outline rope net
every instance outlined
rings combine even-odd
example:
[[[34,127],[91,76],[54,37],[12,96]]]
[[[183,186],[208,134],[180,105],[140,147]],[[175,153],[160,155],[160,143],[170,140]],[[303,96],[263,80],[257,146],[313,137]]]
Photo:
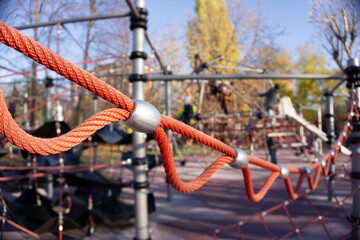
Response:
[[[267,199],[269,203],[259,207],[255,214],[244,213],[231,218],[232,219],[237,218],[238,220],[226,225],[219,225],[219,223],[210,222],[205,226],[215,226],[211,229],[201,234],[193,235],[183,238],[187,240],[204,239],[289,239],[311,239],[315,237],[319,239],[348,239],[353,232],[357,230],[357,225],[353,220],[350,213],[352,208],[352,204],[351,197],[359,191],[359,186],[351,179],[349,168],[351,159],[347,159],[337,166],[336,171],[319,179],[318,185],[316,191],[311,191],[303,186],[296,200],[286,200],[274,205],[274,201]],[[330,178],[336,178],[335,186],[331,188],[328,183]],[[331,201],[327,200],[330,196],[333,200]],[[277,199],[283,198],[283,196],[279,196]],[[348,189],[351,184],[352,190]],[[277,193],[272,193],[273,196]]]
[[[39,138],[29,135],[18,126],[8,111],[1,92],[0,105],[0,133],[7,138],[9,142],[24,150],[34,154],[46,155],[59,153],[68,150],[81,142],[106,125],[119,120],[127,120],[134,108],[134,102],[122,93],[93,75],[81,69],[25,35],[1,22],[0,23],[0,41],[57,73],[90,91],[96,95],[113,104],[117,107],[103,111],[93,116],[77,127],[66,134],[57,137],[46,139]],[[237,155],[234,149],[222,142],[213,138],[198,130],[167,116],[161,115],[161,122],[159,128],[152,132],[159,146],[163,162],[163,166],[169,183],[179,192],[188,193],[195,191],[204,185],[211,177],[215,173],[225,165],[233,162]],[[170,130],[220,152],[225,155],[218,158],[195,179],[189,182],[183,182],[177,173],[170,144],[163,128]],[[332,149],[324,157],[322,161],[312,164],[309,168],[315,174],[309,174],[306,168],[288,168],[290,176],[298,176],[296,184],[292,184],[289,176],[283,177],[284,185],[290,200],[294,200],[300,197],[307,199],[308,194],[300,191],[300,187],[306,178],[309,190],[316,189],[320,181],[320,175],[328,176],[331,163],[335,164],[338,153],[342,143],[346,138],[348,130],[352,128],[351,123],[353,117],[360,117],[355,104],[358,99],[352,90],[350,111],[342,131]],[[281,167],[249,155],[249,164],[260,167],[270,172],[268,177],[258,192],[254,191],[252,176],[249,166],[244,167],[242,171],[247,198],[254,202],[261,201],[273,184],[281,175]],[[283,208],[286,213],[286,204],[280,204],[272,211]],[[40,177],[42,173],[37,173],[23,177]],[[265,229],[267,229],[263,215],[260,215],[261,220],[264,224]],[[1,181],[14,180],[7,178],[0,178]],[[294,228],[295,233],[299,235]]]

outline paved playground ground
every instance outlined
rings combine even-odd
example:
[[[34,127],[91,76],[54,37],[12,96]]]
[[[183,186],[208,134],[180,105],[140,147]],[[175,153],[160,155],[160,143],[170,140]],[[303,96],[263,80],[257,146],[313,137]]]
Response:
[[[240,235],[245,239],[277,239],[294,230],[285,212],[282,207],[271,213],[259,217],[262,212],[288,200],[283,180],[277,179],[266,196],[259,203],[254,203],[248,200],[245,193],[243,177],[240,170],[226,166],[217,172],[204,186],[194,193],[184,194],[173,191],[173,199],[170,203],[167,199],[167,189],[163,167],[159,165],[149,173],[150,189],[155,195],[157,211],[149,215],[149,228],[152,239],[214,239],[213,233],[221,230],[216,235],[216,239],[241,239]],[[308,197],[312,205],[310,205],[304,196],[295,201],[289,201],[287,209],[296,228],[306,225],[315,218],[314,209],[320,216],[334,207],[336,203],[328,201],[328,190],[323,180],[315,191],[309,192]],[[347,219],[343,209],[338,207],[320,221],[313,222],[300,231],[301,237],[305,239],[330,239],[325,230],[327,230],[333,239],[340,239],[351,231],[351,224]],[[135,235],[133,227],[120,230],[97,225],[93,235],[83,237],[79,239],[133,239]],[[182,181],[190,181],[197,177],[204,169],[204,164],[190,157],[184,167],[177,161],[177,170]],[[310,165],[310,162],[304,162],[294,155],[292,151],[284,149],[280,149],[277,154],[279,164],[289,167],[298,167]],[[341,172],[336,179],[335,193],[340,201],[351,193],[351,184],[347,175]],[[255,191],[261,187],[270,172],[251,165],[251,170]],[[125,189],[121,195],[119,200],[133,204],[133,189]],[[28,239],[27,235],[11,231],[4,234],[5,239]],[[342,164],[350,158],[339,153],[337,160],[337,166]],[[351,215],[351,197],[343,202],[343,206]],[[239,221],[245,221],[256,214],[260,214],[254,219],[239,227]],[[264,159],[265,155],[264,151],[256,151],[255,156]],[[207,160],[213,160],[220,155],[212,154],[207,155]],[[128,170],[121,174],[132,179],[132,173]],[[44,234],[45,239],[58,239],[54,235]],[[285,239],[299,239],[295,233]],[[307,182],[303,181],[303,189],[307,189]],[[291,177],[292,183],[296,183],[297,178]],[[230,228],[223,231],[221,229],[228,226]],[[197,235],[204,233],[206,234],[197,238]],[[262,218],[266,225],[262,224]],[[73,235],[69,231],[67,235]],[[64,239],[72,239],[70,236]],[[347,169],[351,168],[349,163]],[[325,178],[321,177],[320,181]],[[203,159],[200,155],[199,159]]]

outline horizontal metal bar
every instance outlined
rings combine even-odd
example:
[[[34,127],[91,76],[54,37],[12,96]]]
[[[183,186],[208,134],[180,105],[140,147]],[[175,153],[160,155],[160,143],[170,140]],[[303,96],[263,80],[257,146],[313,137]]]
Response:
[[[336,75],[314,74],[199,74],[195,75],[174,75],[148,76],[148,80],[153,81],[158,81],[183,80],[206,79],[232,79],[236,80],[249,79],[311,79],[318,80],[331,79],[336,80],[346,80],[348,76],[344,75]]]
[[[293,136],[297,134],[294,132],[270,132],[272,133],[268,133],[267,136],[270,137],[276,137],[289,136]]]
[[[336,97],[342,97],[349,98],[349,94],[340,94],[334,93],[333,96]]]
[[[215,118],[219,119],[218,118],[222,119],[237,118],[249,118],[254,117],[253,115],[245,114],[218,114],[216,115],[202,115],[198,116],[198,118],[203,119],[210,119]]]
[[[75,18],[71,19],[57,20],[48,22],[33,24],[15,27],[16,29],[20,30],[33,28],[51,26],[61,24],[73,23],[78,22],[90,21],[95,20],[100,20],[114,18],[130,17],[130,12],[126,12],[128,13],[123,13],[106,15],[102,15],[85,17]]]
[[[304,110],[311,110],[318,111],[319,107],[304,106],[302,104],[301,108]]]

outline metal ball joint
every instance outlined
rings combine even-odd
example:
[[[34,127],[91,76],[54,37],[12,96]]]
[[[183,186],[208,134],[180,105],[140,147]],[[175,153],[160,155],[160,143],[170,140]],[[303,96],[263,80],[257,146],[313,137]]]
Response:
[[[289,175],[289,172],[288,168],[287,168],[284,166],[279,164],[278,166],[281,168],[280,172],[280,176],[282,179],[286,179]]]
[[[326,168],[326,161],[322,159],[319,160],[319,161],[324,169],[325,166]]]
[[[161,121],[161,115],[157,109],[154,106],[147,102],[142,100],[135,99],[133,100],[134,104],[134,108],[130,115],[128,119],[123,122],[129,127],[135,131],[141,132],[144,133],[151,133],[155,131],[159,126]]]
[[[356,149],[356,153],[359,154],[360,154],[360,147],[357,147]]]
[[[237,155],[233,162],[229,163],[230,166],[234,168],[240,168],[240,169],[244,168],[248,165],[249,161],[249,157],[248,156],[243,150],[236,148],[233,149],[236,151]]]
[[[310,168],[306,166],[307,167],[303,167],[303,168],[305,171],[308,177],[309,176],[311,175],[311,169]]]

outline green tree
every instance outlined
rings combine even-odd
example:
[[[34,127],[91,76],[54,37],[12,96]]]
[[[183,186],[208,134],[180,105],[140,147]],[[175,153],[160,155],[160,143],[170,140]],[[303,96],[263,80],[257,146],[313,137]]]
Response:
[[[317,80],[307,79],[305,80],[297,80],[295,86],[295,92],[294,101],[297,105],[310,106],[324,106],[325,102],[324,93],[327,88],[332,88],[339,82],[335,80],[325,80],[319,81]],[[300,45],[297,50],[299,57],[298,61],[294,65],[295,69],[300,73],[313,74],[334,74],[337,73],[327,67],[328,63],[322,53],[316,51],[312,48],[310,44]],[[304,116],[308,119],[314,119],[317,117],[315,112],[306,112]],[[343,106],[344,102],[337,98],[336,106]],[[344,92],[347,90],[343,87],[338,90]]]
[[[208,62],[220,55],[224,57],[225,59],[237,62],[240,62],[239,43],[236,32],[235,33],[233,23],[228,16],[228,10],[224,0],[196,0],[196,9],[195,7],[196,16],[189,21],[188,26],[188,31],[187,36],[189,45],[187,46],[188,57],[193,61],[195,54],[199,54],[204,62]],[[227,66],[231,65],[233,63],[225,62]],[[222,74],[228,70],[223,70]],[[216,64],[222,64],[220,61]]]
[[[300,73],[311,74],[328,74],[331,72],[326,68],[327,62],[323,54],[313,51],[315,50],[309,44],[305,45],[300,45],[297,50],[299,57],[298,61],[294,65],[295,69]],[[324,103],[321,101],[324,91],[324,87],[321,81],[317,81],[310,79],[304,80],[297,80],[295,85],[296,87],[294,99],[296,103],[303,105],[311,105]]]

